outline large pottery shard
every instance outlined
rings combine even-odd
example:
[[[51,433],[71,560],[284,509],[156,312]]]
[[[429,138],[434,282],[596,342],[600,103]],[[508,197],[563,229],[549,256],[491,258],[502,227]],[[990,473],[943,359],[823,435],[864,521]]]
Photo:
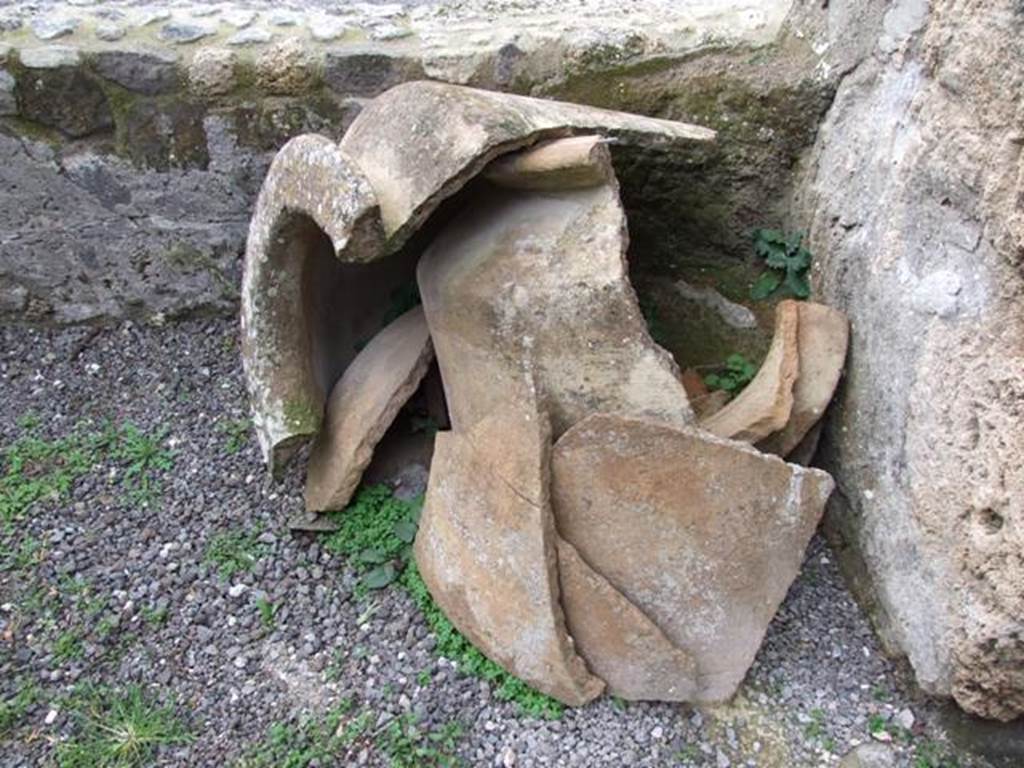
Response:
[[[556,191],[501,188],[483,182],[474,192],[473,203],[440,233],[419,263],[418,278],[455,430],[467,430],[503,407],[502,388],[494,383],[530,375],[537,382],[542,409],[549,413],[555,437],[592,412],[609,412],[641,416],[680,426],[694,421],[672,357],[651,340],[627,276],[625,221],[605,146],[594,143],[577,156],[590,167],[594,186]]]
[[[443,200],[455,193],[496,157],[543,139],[597,133],[633,144],[670,144],[696,147],[712,141],[716,134],[707,128],[567,103],[473,89],[434,82],[411,82],[393,88],[367,104],[341,141],[341,147],[362,167],[377,194],[389,250],[396,250],[412,235]]]
[[[383,239],[376,197],[368,181],[349,157],[327,138],[311,135],[294,138],[279,151],[263,184],[250,225],[241,298],[242,354],[256,432],[263,454],[272,470],[282,463],[301,442],[315,434],[320,427],[325,397],[334,381],[337,340],[321,327],[332,297],[325,292],[334,287],[322,272],[330,269],[330,263],[324,264],[321,252],[326,250],[330,259],[353,261],[381,251]]]
[[[736,398],[701,422],[701,427],[718,436],[748,442],[756,442],[785,427],[790,417],[794,400],[793,388],[799,373],[798,332],[799,314],[797,301],[787,300],[779,303],[776,309],[775,329],[772,344],[756,376]]]
[[[484,426],[473,439],[454,432],[438,432],[426,499],[415,544],[417,566],[434,599],[457,628],[488,657],[535,688],[567,704],[580,706],[600,694],[604,685],[587,671],[566,630],[559,599],[554,527],[548,495],[549,436],[544,421],[535,419],[527,428],[521,426],[517,435],[507,435]],[[523,437],[532,426],[534,463],[516,476],[497,472],[506,444]],[[520,446],[521,456],[531,451]]]
[[[337,510],[346,506],[373,454],[374,449],[403,405],[415,391],[433,359],[433,351],[422,306],[407,312],[374,337],[349,366],[332,391],[327,404],[324,427],[316,439],[308,464],[305,494],[306,509],[312,511]]]
[[[768,625],[795,576],[833,484],[826,472],[790,465],[738,442],[720,439],[696,429],[674,427],[607,415],[594,415],[572,428],[556,444],[552,459],[552,497],[559,533],[578,550],[581,557],[644,613],[678,646],[695,658],[698,670],[697,701],[719,701],[732,696],[753,660]]]
[[[849,339],[849,326],[844,314],[825,305],[801,301],[798,305],[798,340],[799,372],[793,388],[793,404],[790,416],[784,428],[758,443],[760,450],[787,457],[800,445],[815,424],[819,422],[837,387],[843,367]],[[812,439],[809,453],[817,442]]]
[[[608,693],[629,700],[691,701],[697,691],[696,664],[692,656],[675,646],[656,625],[607,581],[584,562],[573,546],[563,539],[558,540],[558,564],[563,606],[568,627],[590,669],[606,683]]]

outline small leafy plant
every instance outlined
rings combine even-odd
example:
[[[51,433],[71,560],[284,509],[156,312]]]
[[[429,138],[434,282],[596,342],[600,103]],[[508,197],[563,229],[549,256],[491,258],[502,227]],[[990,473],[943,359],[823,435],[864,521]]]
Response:
[[[462,732],[461,726],[456,722],[449,723],[436,730],[425,729],[417,723],[415,715],[409,713],[400,716],[391,721],[378,740],[378,744],[388,758],[390,768],[448,768],[459,765],[459,761],[453,755]]]
[[[34,684],[29,684],[20,680],[16,693],[11,699],[0,699],[0,737],[4,737],[15,728],[31,707],[35,705],[40,697],[39,688]]]
[[[351,746],[363,738],[374,716],[372,711],[364,710],[358,714],[351,714],[352,702],[344,700],[324,715],[300,718],[297,722],[276,722],[269,727],[266,738],[234,764],[234,768],[306,768],[311,765],[341,765]]]
[[[763,301],[781,288],[794,297],[805,300],[810,294],[809,272],[813,255],[802,245],[804,233],[798,232],[787,234],[775,229],[754,229],[753,234],[754,251],[764,260],[768,270],[761,275],[751,288],[751,299]]]
[[[355,500],[339,518],[340,529],[330,536],[324,544],[327,549],[346,556],[363,572],[361,586],[363,591],[383,588],[398,578],[412,558],[412,545],[417,531],[422,504],[422,498],[409,502],[394,498],[387,486],[377,485],[362,489]]]
[[[711,390],[722,390],[734,395],[742,390],[756,375],[757,367],[741,354],[735,353],[728,356],[723,367],[720,372],[707,374],[704,378],[705,385]]]

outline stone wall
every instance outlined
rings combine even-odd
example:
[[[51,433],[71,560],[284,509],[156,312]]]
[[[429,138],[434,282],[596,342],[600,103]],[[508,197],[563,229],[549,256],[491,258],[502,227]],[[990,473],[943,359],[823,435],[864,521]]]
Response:
[[[1024,713],[1024,161],[1024,5],[1008,0],[938,0],[900,0],[879,17],[869,54],[843,79],[808,164],[797,205],[810,228],[824,300],[846,310],[853,322],[848,375],[826,431],[823,462],[838,481],[828,527],[861,597],[890,648],[907,655],[923,688],[935,694],[951,695],[970,712],[1005,720]]]
[[[712,157],[663,157],[657,178],[627,178],[628,203],[638,212],[635,236],[654,262],[659,254],[739,252],[744,228],[775,216],[797,152],[808,146],[831,93],[828,79],[814,76],[815,56],[807,44],[779,33],[792,1],[703,0],[684,4],[643,0],[625,20],[610,0],[587,0],[585,13],[568,14],[488,0],[400,5],[351,5],[329,15],[311,0],[284,12],[258,0],[243,0],[227,8],[185,4],[157,8],[130,2],[109,2],[85,8],[70,4],[14,4],[0,15],[0,318],[66,322],[235,311],[244,238],[253,199],[274,151],[292,136],[309,130],[339,137],[366,99],[399,82],[425,77],[485,87],[546,95],[716,124],[725,138]],[[764,167],[765,184],[749,183],[753,166]],[[677,184],[682,171],[694,184]]]

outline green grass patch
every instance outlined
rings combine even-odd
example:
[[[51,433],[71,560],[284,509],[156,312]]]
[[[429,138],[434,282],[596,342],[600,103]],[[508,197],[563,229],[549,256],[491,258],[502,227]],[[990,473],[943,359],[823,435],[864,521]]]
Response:
[[[259,539],[259,531],[232,531],[219,534],[212,539],[206,549],[205,561],[215,566],[221,578],[226,580],[238,573],[249,571],[257,561],[266,554],[266,547]]]
[[[165,429],[154,435],[147,435],[131,424],[126,424],[119,431],[111,450],[111,457],[123,465],[123,485],[128,494],[129,499],[144,506],[151,506],[159,494],[160,482],[157,475],[173,468],[173,454],[160,446],[167,434]]]
[[[361,740],[374,720],[374,714],[368,710],[352,715],[352,703],[346,700],[323,716],[306,718],[298,723],[274,723],[268,730],[266,738],[252,748],[235,764],[236,768],[306,768],[311,765],[340,765],[339,760],[345,756],[351,746]]]
[[[40,689],[34,684],[28,684],[21,682],[18,690],[12,698],[0,700],[0,737],[4,737],[14,730],[31,707],[35,705],[40,699]]]
[[[162,705],[146,696],[140,687],[134,685],[123,691],[115,691],[101,687],[83,686],[68,698],[67,705],[77,723],[77,731],[73,738],[57,746],[56,761],[59,768],[135,768],[150,765],[158,746],[188,743],[191,739],[170,705]]]
[[[524,714],[544,719],[557,719],[564,713],[564,705],[532,688],[507,672],[476,649],[451,623],[434,601],[417,569],[411,551],[423,499],[409,502],[394,498],[390,490],[383,486],[369,486],[361,489],[352,504],[335,518],[341,528],[328,536],[324,545],[328,550],[345,556],[363,573],[362,592],[395,581],[405,589],[418,607],[437,638],[435,652],[455,662],[461,672],[491,682],[498,698],[516,703]]]
[[[173,456],[161,446],[163,433],[151,436],[129,423],[118,426],[109,423],[92,428],[87,424],[78,425],[71,434],[54,439],[45,439],[35,435],[39,420],[24,418],[18,421],[26,433],[0,450],[0,524],[9,529],[13,523],[24,518],[34,505],[67,499],[75,482],[105,460],[113,461],[123,469],[121,485],[129,501],[150,505],[157,499],[160,485],[159,475],[173,467]]]
[[[346,700],[325,715],[305,718],[296,723],[275,723],[269,728],[265,738],[251,748],[234,764],[235,768],[307,768],[311,766],[343,765],[355,750],[371,747],[379,751],[386,759],[389,768],[453,768],[461,764],[454,754],[462,734],[462,727],[457,723],[449,723],[435,730],[422,727],[411,713],[393,718],[375,731],[370,730],[379,717],[372,710],[364,709],[355,714],[350,700]]]
[[[53,645],[53,655],[55,660],[59,663],[63,663],[81,658],[83,652],[81,640],[75,631],[70,630],[64,632],[58,636]]]

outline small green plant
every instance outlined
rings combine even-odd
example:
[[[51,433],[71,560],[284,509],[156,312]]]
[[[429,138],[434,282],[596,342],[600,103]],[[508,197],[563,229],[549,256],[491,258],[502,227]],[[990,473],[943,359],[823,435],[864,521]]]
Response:
[[[450,622],[433,600],[411,556],[411,550],[417,529],[422,500],[407,502],[395,498],[386,486],[369,486],[361,489],[352,504],[336,518],[340,528],[325,539],[325,549],[345,556],[364,572],[362,586],[363,590],[379,588],[395,581],[408,592],[437,638],[435,652],[455,662],[461,672],[491,682],[496,688],[495,696],[515,702],[523,712],[531,716],[555,719],[562,715],[564,708],[559,702],[530,688],[526,683],[510,675],[474,647]]]
[[[83,653],[80,637],[72,630],[68,630],[59,635],[53,645],[53,655],[56,662],[61,663],[80,658]]]
[[[21,541],[15,549],[11,542],[6,540],[0,543],[0,572],[17,572],[29,570],[41,562],[44,554],[43,543],[29,535]]]
[[[754,251],[764,260],[768,270],[761,275],[751,288],[751,298],[757,300],[766,299],[781,288],[790,295],[805,300],[810,294],[809,272],[813,255],[802,245],[804,234],[800,232],[785,234],[781,230],[769,229],[754,229],[753,234]]]
[[[254,747],[236,763],[236,768],[306,768],[311,765],[343,765],[349,748],[365,734],[374,718],[374,713],[368,709],[350,717],[351,702],[346,700],[323,716],[305,718],[296,723],[274,723],[269,728],[265,739]]]
[[[338,517],[339,529],[326,539],[325,548],[349,558],[363,573],[361,584],[363,591],[383,588],[397,579],[411,559],[413,542],[417,531],[422,499],[409,503],[396,498],[386,486],[378,485],[362,489],[352,504]]]
[[[257,600],[256,604],[260,615],[261,622],[266,629],[271,630],[275,627],[277,606],[265,598],[262,597]]]
[[[205,561],[216,566],[220,577],[226,580],[241,572],[248,572],[258,560],[266,554],[266,548],[259,540],[259,533],[254,531],[232,531],[219,534],[212,539],[206,549]]]
[[[175,715],[173,707],[160,705],[148,699],[139,686],[133,686],[122,692],[112,691],[106,688],[89,686],[78,690],[70,697],[68,705],[77,723],[77,734],[70,741],[57,745],[56,764],[62,768],[136,768],[152,764],[152,758],[157,746],[186,743],[191,739]]]
[[[155,629],[163,625],[167,622],[169,615],[167,607],[143,606],[140,610],[140,615],[144,622],[150,627]]]
[[[225,436],[225,442],[224,449],[227,454],[234,454],[238,452],[243,448],[247,441],[252,424],[248,418],[229,420],[222,423],[220,428]]]
[[[875,701],[884,702],[889,701],[892,696],[889,690],[882,684],[879,683],[872,687],[872,697]]]
[[[724,364],[717,373],[709,373],[704,378],[705,385],[711,390],[722,390],[732,394],[737,394],[753,379],[757,372],[757,367],[740,354],[735,353],[728,356]]]
[[[825,735],[825,714],[823,710],[819,708],[811,709],[809,722],[804,726],[804,734],[806,738],[818,740]]]
[[[391,721],[377,740],[378,746],[388,759],[389,768],[449,768],[460,764],[454,753],[462,733],[462,726],[457,723],[449,723],[435,731],[420,728],[414,714],[404,714]]]
[[[417,674],[417,684],[421,687],[427,687],[432,681],[432,675],[429,669],[422,669]]]
[[[868,730],[871,735],[888,734],[888,723],[884,716],[876,713],[870,716],[868,720]]]
[[[912,768],[960,768],[961,763],[957,757],[949,751],[949,749],[939,742],[931,740],[926,740],[916,746],[912,764]]]
[[[701,755],[699,748],[695,745],[691,744],[687,744],[677,751],[674,757],[675,760],[681,762],[693,762],[699,759]]]
[[[152,436],[145,434],[132,424],[125,424],[119,432],[118,439],[111,452],[112,458],[124,465],[123,484],[131,501],[149,507],[159,495],[160,482],[155,473],[170,470],[173,465],[173,455],[161,446],[167,430],[160,432]]]
[[[26,684],[19,680],[19,687],[16,694],[8,699],[0,700],[0,737],[4,737],[17,726],[29,709],[36,704],[40,697],[39,688],[33,684]]]

